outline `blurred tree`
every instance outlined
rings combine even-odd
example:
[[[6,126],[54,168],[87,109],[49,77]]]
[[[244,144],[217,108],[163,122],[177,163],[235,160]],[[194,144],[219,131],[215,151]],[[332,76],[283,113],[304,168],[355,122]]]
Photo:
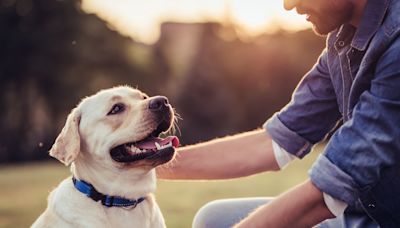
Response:
[[[64,122],[67,112],[78,103],[79,99],[100,89],[120,84],[130,84],[136,86],[139,80],[142,88],[152,91],[151,71],[149,67],[142,67],[151,59],[142,59],[139,63],[131,53],[138,49],[151,53],[150,48],[138,43],[111,30],[107,24],[94,15],[88,15],[80,10],[80,2],[76,0],[1,0],[0,7],[0,60],[0,90],[2,95],[0,99],[0,106],[3,113],[0,122],[0,161],[21,161],[47,157],[47,151]]]

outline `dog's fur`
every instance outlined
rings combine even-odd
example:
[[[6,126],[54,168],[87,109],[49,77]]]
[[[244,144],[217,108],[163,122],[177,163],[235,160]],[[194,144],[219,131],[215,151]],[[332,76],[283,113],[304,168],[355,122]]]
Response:
[[[155,166],[168,161],[173,157],[164,158],[160,161],[149,161],[145,159],[130,163],[120,163],[113,160],[110,155],[110,150],[118,145],[143,139],[158,127],[158,120],[149,109],[149,102],[152,98],[135,89],[124,86],[101,91],[90,97],[85,98],[69,115],[65,125],[50,151],[50,155],[58,159],[66,165],[71,165],[72,176],[90,183],[100,192],[104,194],[123,197],[129,199],[137,199],[141,197],[147,198],[135,208],[106,207],[76,190],[70,177],[61,182],[57,188],[49,195],[47,208],[43,213],[31,227],[141,227],[165,227],[165,223],[159,208],[152,195],[156,187]],[[125,107],[124,111],[115,115],[107,115],[115,103],[123,103]],[[168,104],[171,115],[170,127],[174,117],[172,109]]]

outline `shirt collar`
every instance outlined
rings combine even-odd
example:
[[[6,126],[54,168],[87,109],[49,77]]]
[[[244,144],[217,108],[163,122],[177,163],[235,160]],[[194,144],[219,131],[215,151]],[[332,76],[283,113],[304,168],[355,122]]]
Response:
[[[368,0],[366,4],[364,12],[359,26],[357,29],[353,39],[351,43],[351,46],[361,51],[365,50],[369,42],[378,29],[382,23],[388,8],[390,0]]]

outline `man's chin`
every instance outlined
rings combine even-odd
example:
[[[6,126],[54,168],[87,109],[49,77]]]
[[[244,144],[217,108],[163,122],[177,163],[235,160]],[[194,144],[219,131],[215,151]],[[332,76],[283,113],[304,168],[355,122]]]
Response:
[[[337,29],[349,21],[345,16],[334,18],[335,17],[327,18],[323,18],[314,16],[311,21],[314,33],[321,36],[325,36]]]
[[[325,36],[339,27],[340,27],[340,25],[336,26],[330,25],[324,25],[313,23],[312,24],[312,28],[315,34],[319,36]]]
[[[323,30],[318,27],[317,26],[313,25],[312,29],[315,34],[319,36],[322,36],[323,37],[328,35],[330,31]]]

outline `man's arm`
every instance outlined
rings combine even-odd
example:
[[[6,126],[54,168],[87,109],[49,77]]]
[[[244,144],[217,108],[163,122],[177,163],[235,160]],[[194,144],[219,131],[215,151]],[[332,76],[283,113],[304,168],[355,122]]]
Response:
[[[311,227],[321,222],[326,219],[333,218],[334,216],[325,205],[323,198],[323,193],[308,180],[304,183],[285,193],[266,205],[262,206],[245,219],[235,226],[236,228],[245,227],[272,227],[276,228],[285,227]]]
[[[157,168],[157,177],[165,179],[223,179],[240,177],[254,174],[265,171],[279,170],[279,166],[276,162],[272,147],[272,141],[266,131],[261,129],[227,137],[213,140],[195,145],[178,148],[175,160],[166,165]]]

